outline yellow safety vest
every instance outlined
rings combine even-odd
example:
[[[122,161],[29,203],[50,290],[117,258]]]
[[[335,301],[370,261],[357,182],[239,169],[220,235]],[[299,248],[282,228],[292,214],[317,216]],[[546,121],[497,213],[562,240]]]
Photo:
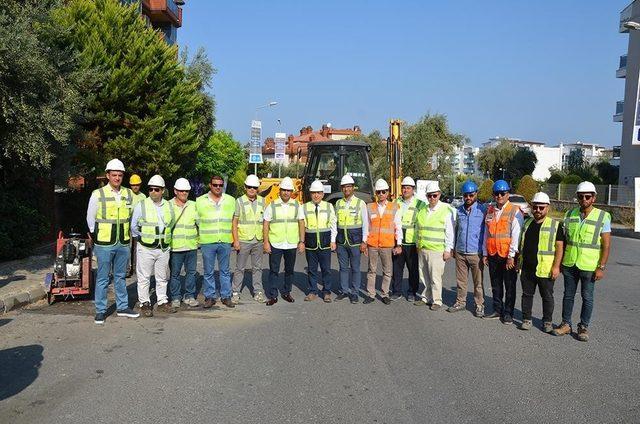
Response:
[[[223,243],[232,243],[232,221],[235,210],[235,199],[231,196],[226,194],[222,194],[221,201],[217,204],[210,200],[208,192],[196,199],[196,207],[199,219],[199,236],[200,244]]]
[[[137,204],[147,198],[147,197],[144,193],[140,192],[137,194],[136,194],[132,192],[133,200],[132,205],[132,209],[134,209]]]
[[[342,245],[355,246],[360,245],[363,241],[363,224],[361,210],[366,207],[365,201],[353,196],[348,207],[344,198],[340,199],[336,202],[337,226],[338,232],[336,242]]]
[[[418,248],[433,251],[444,252],[446,248],[445,241],[445,232],[446,230],[445,223],[456,211],[447,204],[441,203],[437,210],[428,214],[428,207],[422,208],[418,213],[416,219],[416,236]]]
[[[254,200],[255,204],[255,213],[253,207],[254,203],[250,201],[246,194],[236,200],[236,210],[239,210],[238,223],[238,236],[241,241],[250,241],[255,238],[259,241],[263,240],[262,226],[263,222],[263,216],[265,205],[264,198],[259,196]]]
[[[97,196],[98,202],[98,207],[96,215],[94,232],[96,245],[111,246],[117,244],[128,244],[130,239],[130,222],[133,198],[133,194],[130,189],[123,187],[120,188],[120,201],[116,203],[116,199],[111,190],[109,185],[93,191],[92,196]]]
[[[566,213],[564,219],[564,223],[566,234],[566,247],[563,260],[562,265],[569,267],[575,266],[579,269],[585,271],[594,271],[599,266],[601,242],[601,235],[602,229],[606,220],[610,220],[610,214],[594,207],[587,217],[582,221],[579,208],[574,208]]]
[[[318,213],[316,217],[316,205],[311,201],[304,204],[305,226],[305,245],[307,250],[325,250],[330,248],[331,238],[331,223],[335,218],[335,214],[333,206],[329,203],[325,201],[320,202],[317,209]]]
[[[173,226],[175,219],[174,209],[167,201],[163,201],[162,210],[164,228],[161,234],[159,225],[160,221],[156,205],[151,198],[147,198],[140,203],[141,210],[141,214],[137,224],[140,234],[139,243],[146,247],[153,248],[158,248],[165,250],[169,248],[171,244],[171,226]]]
[[[556,250],[555,245],[556,237],[560,222],[559,220],[546,216],[540,228],[537,255],[537,259],[536,276],[543,278],[550,278],[555,254]],[[526,232],[534,218],[528,218],[525,222],[522,230],[520,234],[519,249],[521,253],[519,259],[520,266],[522,266],[523,260],[522,254],[524,245]]]
[[[402,209],[405,203],[401,196],[397,201],[399,208],[398,213],[400,213],[403,232],[403,245],[415,245],[415,227],[416,217],[419,210],[424,207],[424,203],[415,196],[414,195],[411,201],[407,208],[403,212]]]
[[[296,199],[290,199],[287,203],[289,205],[285,213],[284,203],[280,197],[278,199],[270,203],[271,213],[271,220],[269,223],[269,239],[270,243],[281,243],[298,244],[300,240],[299,234],[298,213],[300,205]]]
[[[180,208],[175,202],[175,198],[169,201],[173,208],[176,219],[171,238],[171,248],[174,250],[195,250],[198,246],[198,216],[195,202],[188,199],[183,208]]]

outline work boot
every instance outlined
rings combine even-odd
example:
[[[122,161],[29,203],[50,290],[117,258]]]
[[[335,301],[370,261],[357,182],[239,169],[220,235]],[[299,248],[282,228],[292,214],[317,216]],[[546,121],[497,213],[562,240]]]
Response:
[[[153,310],[151,304],[148,302],[144,302],[141,306],[141,308],[140,308],[143,315],[143,316],[148,317],[152,317],[153,315]]]
[[[288,293],[287,294],[283,294],[281,295],[282,299],[283,299],[289,303],[293,303],[295,301],[293,297]]]
[[[578,324],[577,332],[577,336],[578,340],[585,342],[587,342],[589,338],[587,327],[581,324]]]
[[[318,297],[316,293],[309,293],[304,299],[304,301],[313,301],[317,299]]]
[[[239,304],[240,299],[240,295],[238,292],[234,292],[232,293],[231,302],[235,305]]]
[[[177,308],[174,308],[173,305],[172,305],[167,302],[168,303],[165,303],[158,305],[158,311],[165,313],[175,313],[177,312]]]
[[[263,292],[260,291],[256,293],[254,297],[254,300],[259,303],[265,303],[266,301],[266,299]]]
[[[548,334],[553,332],[553,324],[550,322],[544,322],[543,325],[543,332],[547,333]]]
[[[189,307],[193,307],[191,308],[197,307],[200,305],[198,301],[196,299],[192,298],[187,298],[183,300],[183,304],[184,303]]]
[[[553,330],[553,335],[558,336],[563,336],[571,333],[572,330],[570,325],[568,323],[564,322],[559,327]]]
[[[205,298],[205,302],[204,303],[203,308],[208,309],[212,307],[216,304],[216,300],[213,298]]]
[[[223,298],[221,301],[222,304],[229,308],[235,308],[235,304],[232,302],[231,298]]]
[[[479,318],[483,318],[484,316],[484,306],[482,305],[476,305],[475,314],[475,316]]]
[[[531,329],[532,327],[532,321],[530,320],[523,320],[519,328],[526,331]]]
[[[447,309],[447,312],[451,312],[450,313],[462,311],[466,309],[466,304],[461,302],[455,302],[455,304]]]

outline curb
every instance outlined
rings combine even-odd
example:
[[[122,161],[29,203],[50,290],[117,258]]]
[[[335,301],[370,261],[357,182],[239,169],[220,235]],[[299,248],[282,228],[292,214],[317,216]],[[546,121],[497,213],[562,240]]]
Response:
[[[612,228],[612,235],[614,236],[626,238],[640,239],[640,232],[636,232],[632,229],[622,228],[614,228],[616,227]]]
[[[26,288],[22,291],[0,297],[0,314],[9,312],[10,311],[44,299],[46,296],[46,292],[44,286],[39,283]]]

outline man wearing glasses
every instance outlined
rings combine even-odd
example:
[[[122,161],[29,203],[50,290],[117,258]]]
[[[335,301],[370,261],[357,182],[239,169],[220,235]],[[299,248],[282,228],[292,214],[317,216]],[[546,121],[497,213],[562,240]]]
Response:
[[[131,222],[132,233],[138,240],[136,269],[138,298],[142,312],[145,317],[153,317],[153,308],[150,297],[150,277],[155,274],[157,303],[159,311],[167,313],[175,313],[178,309],[169,304],[167,293],[167,288],[170,276],[169,269],[171,238],[171,230],[175,222],[175,212],[169,201],[162,199],[165,187],[165,180],[159,175],[155,175],[148,181],[149,197],[138,204],[134,210]]]
[[[588,341],[588,329],[593,309],[593,295],[596,282],[603,278],[609,256],[611,227],[611,219],[610,214],[593,206],[596,201],[596,188],[591,182],[585,181],[578,185],[576,194],[578,199],[579,207],[570,210],[565,214],[564,223],[566,234],[566,248],[562,264],[562,271],[564,279],[564,290],[562,316],[562,322],[559,328],[554,330],[554,335],[561,336],[571,333],[572,329],[571,321],[576,291],[579,283],[581,287],[582,305],[577,332],[577,336],[580,341]]]
[[[132,194],[132,210],[140,202],[146,198],[145,194],[141,192],[142,178],[137,174],[132,174],[129,180],[129,183]],[[136,247],[137,243],[135,238],[131,238],[131,243],[130,247],[131,253],[130,264],[129,269],[126,276],[131,277],[135,272],[136,256],[135,258]]]
[[[523,217],[519,207],[509,202],[509,184],[503,180],[497,180],[493,186],[493,194],[495,205],[489,205],[485,218],[485,229],[483,247],[483,262],[489,269],[492,291],[494,313],[484,316],[485,319],[501,319],[504,325],[513,323],[513,313],[515,305],[516,292],[517,272],[515,257],[518,251],[518,244]]]
[[[266,302],[262,284],[263,230],[263,217],[265,206],[265,200],[257,194],[260,182],[257,176],[252,174],[247,176],[244,182],[245,186],[245,194],[236,200],[235,210],[232,223],[233,247],[236,252],[236,268],[233,278],[233,291],[232,300],[236,305],[239,301],[247,262],[251,258],[253,297],[255,301],[262,303]]]
[[[294,188],[292,179],[286,176],[280,184],[279,197],[265,208],[263,227],[263,246],[264,252],[269,254],[269,282],[267,306],[271,306],[277,303],[278,289],[278,277],[281,261],[284,257],[284,285],[280,292],[283,299],[292,304],[294,300],[290,293],[293,285],[296,250],[300,253],[305,252],[304,235],[304,214],[303,209],[297,200],[291,198]]]
[[[231,300],[231,288],[230,255],[233,241],[232,232],[232,222],[235,209],[235,199],[231,196],[223,193],[224,181],[221,176],[216,175],[211,177],[209,185],[210,190],[196,199],[196,209],[198,213],[199,227],[199,240],[201,247],[203,261],[204,277],[203,292],[205,299],[203,307],[209,309],[215,305],[218,292],[215,277],[215,264],[217,259],[219,271],[219,282],[221,303],[230,309],[236,307]]]
[[[484,317],[484,300],[482,250],[482,245],[484,237],[484,215],[487,209],[477,202],[478,187],[475,182],[468,180],[462,186],[464,204],[457,208],[457,217],[455,251],[457,291],[457,296],[455,304],[448,308],[447,312],[458,312],[466,309],[467,288],[469,271],[472,277],[475,306],[475,316],[480,318]]]
[[[382,264],[383,275],[380,296],[383,303],[387,305],[391,303],[389,296],[389,290],[392,274],[392,257],[401,253],[402,235],[402,225],[399,214],[397,212],[399,208],[397,202],[387,202],[389,188],[388,183],[383,179],[378,179],[375,184],[375,193],[378,201],[368,204],[369,230],[367,240],[367,254],[369,258],[367,281],[367,294],[363,303],[368,304],[375,301],[378,258]]]
[[[198,216],[195,202],[187,199],[191,188],[189,181],[184,178],[178,178],[174,186],[174,198],[169,201],[174,210],[176,218],[172,233],[170,265],[171,273],[170,287],[172,302],[172,306],[176,309],[180,307],[181,299],[189,307],[198,307],[199,303],[196,299],[196,274],[198,239]],[[184,294],[181,298],[181,286],[180,275],[183,265],[186,273]]]
[[[441,193],[438,181],[428,182],[426,189],[428,206],[420,210],[416,218],[416,233],[421,289],[418,300],[413,303],[418,306],[427,304],[433,312],[442,308],[442,277],[444,272],[446,260],[450,259],[454,244],[456,211],[449,205],[440,201]]]
[[[368,236],[368,224],[367,207],[364,201],[358,198],[354,194],[355,183],[352,176],[347,174],[343,176],[340,183],[344,197],[336,202],[337,228],[338,233],[336,237],[338,262],[339,260],[341,290],[335,300],[341,300],[348,297],[353,305],[358,303],[361,283],[361,273],[360,269],[361,255],[367,250],[366,240]]]
[[[549,196],[545,193],[539,192],[533,196],[531,210],[534,217],[526,219],[521,233],[520,242],[519,268],[521,272],[522,296],[522,322],[520,329],[529,331],[532,327],[531,319],[533,298],[537,286],[539,288],[543,306],[543,331],[550,334],[553,330],[552,317],[554,308],[553,285],[560,272],[565,237],[561,221],[548,216],[550,201]]]
[[[399,214],[402,226],[402,240],[401,253],[393,256],[393,266],[392,289],[391,300],[398,300],[402,295],[402,283],[405,264],[408,270],[408,281],[409,285],[407,293],[407,301],[414,302],[416,299],[416,294],[418,290],[419,279],[418,274],[418,258],[415,241],[415,221],[418,210],[425,206],[424,203],[415,196],[415,182],[412,177],[407,176],[401,182],[402,197],[397,199],[399,207],[398,215]]]

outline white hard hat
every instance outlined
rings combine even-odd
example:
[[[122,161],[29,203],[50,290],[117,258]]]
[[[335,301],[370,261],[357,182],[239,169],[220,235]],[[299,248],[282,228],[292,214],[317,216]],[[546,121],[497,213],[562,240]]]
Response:
[[[165,186],[165,182],[163,178],[159,175],[155,175],[150,178],[150,179],[147,185],[150,186],[160,187],[164,188]]]
[[[281,189],[290,190],[294,190],[294,187],[292,179],[290,177],[286,177],[281,181],[280,186]]]
[[[186,190],[191,190],[191,187],[189,181],[185,178],[178,178],[175,183],[174,185],[174,189],[183,191]]]
[[[342,186],[344,185],[355,184],[355,182],[351,175],[345,174],[341,179],[340,185]]]
[[[120,171],[124,172],[125,170],[124,164],[118,159],[111,159],[107,164],[105,168],[105,171]]]
[[[539,192],[534,195],[531,203],[539,203],[550,204],[550,200],[548,195],[543,192]]]
[[[324,192],[324,185],[320,180],[316,180],[311,183],[309,191],[312,192]]]
[[[245,185],[247,186],[254,187],[258,187],[260,186],[260,182],[259,178],[255,175],[253,174],[251,174],[247,176],[244,182]]]
[[[426,187],[426,193],[430,193],[439,192],[441,191],[439,186],[439,182],[437,181],[432,181],[428,183]]]
[[[583,181],[585,182],[582,182],[577,186],[576,193],[587,192],[589,192],[597,194],[596,188],[595,188],[594,184],[588,181]]]
[[[375,189],[376,191],[383,190],[388,190],[389,188],[389,186],[387,182],[383,179],[378,179],[375,183]]]
[[[413,178],[409,176],[405,176],[401,183],[401,186],[410,186],[415,187],[415,182]]]

